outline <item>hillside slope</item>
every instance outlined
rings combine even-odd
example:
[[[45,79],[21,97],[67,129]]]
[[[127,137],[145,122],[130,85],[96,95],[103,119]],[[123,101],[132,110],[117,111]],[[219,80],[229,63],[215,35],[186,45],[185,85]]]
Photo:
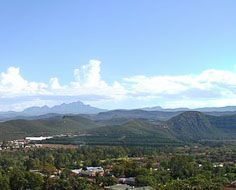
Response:
[[[64,133],[73,133],[82,132],[92,128],[100,127],[97,124],[90,120],[82,117],[80,116],[64,116],[62,117],[55,117],[42,120],[14,120],[1,123],[0,124],[0,140],[5,140],[23,138],[27,136],[32,136],[37,135],[35,136],[44,135],[52,135]]]
[[[210,122],[217,130],[221,132],[222,139],[223,138],[231,138],[235,139],[236,137],[236,114],[232,115],[218,116],[208,116],[208,118]]]
[[[236,138],[236,115],[219,116],[215,116],[207,115],[203,113],[194,111],[189,111],[181,114],[172,118],[166,122],[169,128],[171,134],[179,139],[186,140],[199,140],[206,139],[210,140],[211,139],[229,139]]]
[[[103,126],[98,128],[94,128],[87,131],[89,135],[83,136],[78,136],[70,138],[61,138],[51,139],[46,142],[54,143],[77,144],[100,145],[117,145],[140,146],[167,146],[165,145],[177,146],[181,144],[179,140],[169,134],[168,130],[162,126],[154,125],[146,120],[138,119],[133,119],[121,125],[115,125]]]
[[[154,111],[148,111],[142,110],[136,109],[138,110],[114,110],[105,112],[101,112],[96,115],[93,116],[92,119],[97,120],[106,120],[118,118],[139,119],[143,119],[156,120],[168,120],[168,119],[181,113],[183,112],[172,112]]]
[[[145,143],[145,141],[149,141],[153,143],[157,142],[176,141],[192,141],[220,139],[236,139],[236,115],[220,116],[213,116],[204,114],[200,112],[188,111],[173,117],[167,121],[159,121],[151,116],[151,119],[129,118],[127,115],[127,118],[114,117],[96,121],[79,115],[69,116],[60,116],[60,115],[48,118],[33,120],[14,120],[0,123],[0,140],[22,138],[26,136],[52,135],[70,133],[85,133],[90,134],[90,140],[96,136],[96,140],[101,142],[105,139],[112,141],[123,139],[125,141],[131,141]],[[138,115],[142,112],[136,111],[134,112]]]
[[[198,140],[207,138],[211,138],[215,136],[217,132],[215,128],[214,129],[208,118],[205,114],[198,112],[188,111],[190,112],[185,112],[179,115],[172,118],[167,122],[170,132],[171,133],[175,136],[180,139],[189,140]]]

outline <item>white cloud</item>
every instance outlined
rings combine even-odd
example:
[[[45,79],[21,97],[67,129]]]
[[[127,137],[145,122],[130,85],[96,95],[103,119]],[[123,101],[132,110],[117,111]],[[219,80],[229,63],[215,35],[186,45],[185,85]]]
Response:
[[[57,77],[53,77],[55,78],[51,78],[50,81],[50,85],[51,89],[53,89],[58,90],[56,89],[60,89],[64,88],[60,85],[59,80]]]
[[[89,64],[85,65],[84,65],[79,69],[75,69],[74,71],[74,75],[75,81],[72,81],[69,85],[65,87],[64,91],[65,95],[95,95],[104,96],[106,100],[108,96],[109,97],[113,99],[122,99],[126,93],[125,89],[120,83],[116,81],[111,84],[112,85],[106,84],[108,83],[101,79],[101,77],[100,70],[101,72],[100,66],[101,62],[97,60],[90,60]]]
[[[165,107],[196,107],[213,106],[217,106],[236,105],[236,72],[232,71],[228,71],[220,70],[208,69],[197,75],[189,74],[191,75],[165,76],[155,76],[151,77],[141,76],[135,76],[123,79],[127,84],[130,90],[129,92],[131,96],[136,97],[142,97],[142,99],[151,99],[153,100],[158,99],[161,105]]]
[[[203,71],[199,74],[179,75],[176,76],[162,75],[148,77],[144,75],[137,76],[133,76],[116,81],[110,84],[103,80],[101,76],[101,62],[97,60],[90,60],[88,64],[74,70],[74,80],[65,85],[61,85],[59,78],[55,77],[51,78],[48,83],[33,82],[25,79],[21,74],[19,68],[13,67],[8,68],[6,72],[0,73],[0,106],[2,105],[1,100],[3,98],[11,98],[32,96],[38,98],[34,98],[29,101],[23,101],[22,103],[12,104],[9,103],[9,110],[14,106],[18,109],[25,107],[28,105],[39,105],[52,103],[53,97],[83,97],[86,103],[86,96],[89,103],[92,99],[95,105],[108,105],[114,108],[115,104],[122,105],[122,100],[126,108],[128,101],[137,102],[139,106],[141,101],[145,106],[145,102],[154,102],[153,106],[160,105],[166,107],[191,107],[214,106],[236,105],[236,71],[218,70],[211,69]],[[44,96],[50,96],[50,100],[41,99]],[[4,109],[7,109],[7,105],[4,103]],[[57,102],[53,101],[53,105]]]
[[[0,97],[11,96],[27,95],[40,94],[47,94],[46,87],[47,89],[47,85],[43,83],[30,82],[26,80],[22,77],[20,73],[20,69],[15,67],[9,67],[7,71],[5,72],[0,73]]]
[[[0,73],[0,98],[6,98],[10,97],[14,98],[24,96],[48,96],[46,95],[55,96],[77,96],[90,97],[87,99],[91,99],[91,97],[99,97],[98,101],[99,100],[105,100],[109,99],[118,100],[123,99],[126,93],[125,89],[120,83],[116,81],[110,84],[101,79],[100,68],[101,62],[97,60],[90,60],[88,64],[74,70],[74,80],[66,85],[61,85],[58,78],[56,77],[51,78],[48,83],[31,82],[24,79],[20,72],[20,69],[15,67],[11,67],[5,72]],[[25,102],[22,104],[19,103],[14,107],[19,108],[18,104],[23,106],[24,108],[27,103],[30,105],[42,105],[42,103],[46,101],[40,101],[40,97],[30,101]],[[9,108],[13,107],[9,105]],[[1,100],[0,103],[1,106]]]
[[[82,68],[84,78],[82,79],[84,79],[83,83],[84,83],[88,86],[89,86],[93,87],[96,86],[104,85],[105,82],[101,80],[100,71],[101,71],[100,66],[101,62],[97,60],[90,60],[90,63],[86,65],[85,64]]]
[[[225,71],[219,70],[214,70],[213,69],[204,71],[198,75],[191,75],[169,76],[153,76],[155,77],[136,76],[123,79],[127,82],[130,87],[130,92],[136,96],[142,95],[143,94],[147,94],[153,96],[165,96],[176,95],[184,97],[186,96],[189,98],[197,96],[199,93],[199,99],[204,93],[203,99],[212,95],[216,98],[220,96],[231,95],[235,95],[236,89],[236,72]]]

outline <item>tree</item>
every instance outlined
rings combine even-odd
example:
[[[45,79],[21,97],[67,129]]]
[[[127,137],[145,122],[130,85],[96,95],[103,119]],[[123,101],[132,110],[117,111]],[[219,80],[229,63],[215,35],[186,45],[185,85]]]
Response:
[[[9,180],[4,174],[3,176],[0,172],[0,190],[10,190],[9,181]]]
[[[194,163],[192,159],[188,157],[184,156],[176,156],[171,159],[169,163],[169,167],[171,171],[171,174],[174,179],[184,179],[190,177],[192,177],[196,172],[198,167],[197,167],[196,163]]]
[[[10,188],[13,190],[22,190],[26,189],[26,186],[27,182],[25,178],[24,172],[23,172],[19,170],[15,170],[11,171],[9,182],[10,182]]]
[[[43,178],[40,174],[29,172],[27,172],[25,176],[25,177],[27,181],[27,185],[26,185],[28,189],[37,190],[43,189],[42,188],[44,182]]]
[[[162,189],[165,190],[187,190],[191,189],[187,181],[183,180],[172,180],[172,181],[168,183],[164,186],[163,187]]]
[[[114,177],[108,176],[100,176],[96,177],[96,184],[98,185],[107,186],[111,186],[117,183],[117,181]]]
[[[155,186],[156,182],[156,180],[154,176],[150,175],[140,175],[136,177],[136,181],[138,186]]]

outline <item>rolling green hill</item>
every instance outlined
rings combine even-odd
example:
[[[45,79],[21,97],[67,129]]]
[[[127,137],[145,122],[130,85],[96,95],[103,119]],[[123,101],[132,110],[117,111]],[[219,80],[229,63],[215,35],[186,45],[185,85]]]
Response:
[[[200,112],[196,112],[190,111],[189,112],[185,112],[181,114],[170,119],[167,123],[168,126],[171,134],[179,139],[190,140],[196,140],[214,138],[218,134],[218,130],[217,129],[213,127],[208,118],[208,116]]]
[[[214,116],[208,116],[208,118],[212,126],[214,126],[217,130],[221,132],[221,136],[222,138],[226,138],[235,139],[236,137],[236,115],[234,114],[235,115],[231,115],[219,116],[220,117]]]
[[[28,136],[52,135],[73,133],[74,134],[87,134],[86,136],[70,139],[70,141],[77,142],[85,142],[89,144],[132,144],[132,145],[136,144],[143,145],[141,144],[155,145],[163,143],[176,143],[180,142],[206,140],[235,139],[236,133],[236,115],[214,116],[204,114],[200,112],[188,111],[173,117],[166,121],[159,121],[151,116],[151,119],[146,119],[134,118],[134,119],[114,117],[96,121],[79,115],[69,116],[57,116],[49,118],[34,120],[14,120],[0,123],[0,140],[16,139]],[[139,112],[135,114],[142,114]]]
[[[95,120],[107,120],[117,118],[140,119],[159,120],[165,121],[166,120],[170,119],[170,118],[179,114],[183,112],[178,111],[176,112],[172,112],[154,111],[148,111],[137,109],[135,110],[114,110],[105,112],[101,112],[96,115],[95,114],[92,118]]]
[[[52,139],[48,140],[47,143],[79,144],[98,145],[118,145],[139,146],[159,146],[170,145],[175,146],[180,145],[181,141],[180,141],[170,134],[168,130],[162,126],[152,124],[146,120],[138,119],[133,119],[121,125],[116,125],[104,126],[87,130],[87,135],[67,138],[67,137]]]
[[[14,120],[1,123],[0,124],[0,140],[5,140],[23,138],[27,136],[36,136],[45,135],[43,136],[70,133],[75,133],[82,132],[88,129],[99,127],[99,125],[88,119],[84,118],[80,116],[64,116],[62,117],[55,117],[42,120]]]
[[[236,115],[231,115],[217,116],[207,115],[200,112],[190,111],[189,112],[185,112],[175,117],[174,117],[167,121],[167,125],[169,126],[170,132],[172,134],[179,139],[186,140],[219,140],[236,139]]]

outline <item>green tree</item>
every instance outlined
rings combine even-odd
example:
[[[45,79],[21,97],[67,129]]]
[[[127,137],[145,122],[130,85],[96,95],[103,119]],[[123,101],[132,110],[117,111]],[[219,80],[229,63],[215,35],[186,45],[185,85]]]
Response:
[[[109,186],[113,185],[117,183],[117,181],[114,177],[108,176],[99,176],[97,177],[96,178],[96,184],[99,185],[105,186]]]
[[[9,181],[8,176],[7,178],[4,174],[3,176],[0,172],[0,190],[10,190]]]
[[[25,186],[29,189],[35,190],[39,190],[42,189],[44,181],[42,176],[40,174],[29,172],[27,172],[25,176],[25,177],[27,181],[27,185]]]
[[[27,182],[25,178],[24,172],[23,172],[19,170],[15,170],[11,171],[9,180],[10,184],[10,188],[13,190],[22,190],[26,189],[26,186]]]
[[[154,176],[150,175],[140,175],[136,177],[136,181],[138,186],[155,186],[156,184],[156,178]]]

